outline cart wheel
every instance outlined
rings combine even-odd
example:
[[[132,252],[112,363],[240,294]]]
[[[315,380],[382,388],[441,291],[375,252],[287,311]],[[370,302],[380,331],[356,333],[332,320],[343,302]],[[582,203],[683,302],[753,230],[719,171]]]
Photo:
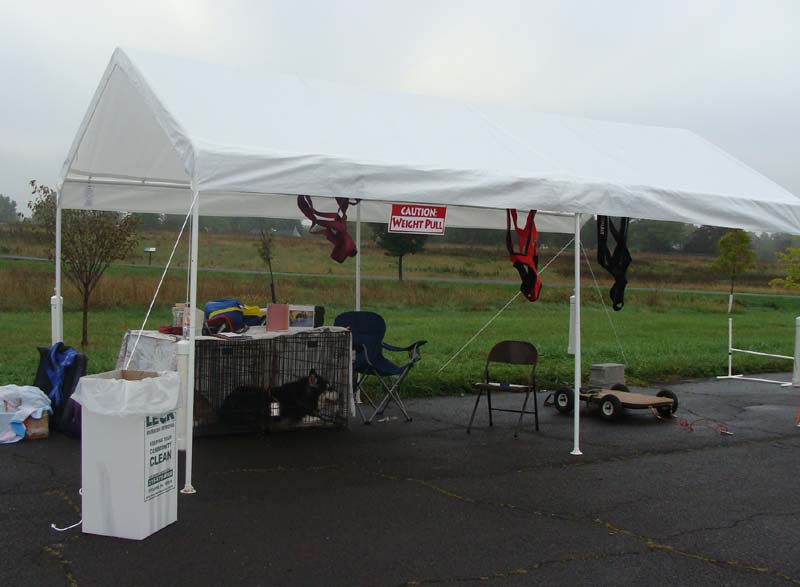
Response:
[[[609,388],[612,390],[626,392],[630,391],[628,387],[624,384],[620,383],[616,383]]]
[[[559,412],[564,414],[572,412],[574,408],[574,391],[570,388],[564,387],[556,391],[553,397],[554,405]]]
[[[657,393],[657,397],[664,397],[669,398],[673,400],[672,406],[661,406],[657,408],[658,413],[663,417],[670,417],[677,411],[678,407],[678,400],[676,394],[670,390],[666,389],[662,389]]]
[[[621,402],[615,395],[605,395],[600,402],[600,413],[603,419],[611,421],[617,419],[621,416],[623,409]]]

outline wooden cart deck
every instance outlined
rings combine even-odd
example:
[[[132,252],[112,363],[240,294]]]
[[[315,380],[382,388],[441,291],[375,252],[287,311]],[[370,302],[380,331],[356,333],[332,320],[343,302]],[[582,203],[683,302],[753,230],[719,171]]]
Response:
[[[580,396],[582,400],[591,401],[600,401],[605,397],[609,395],[617,396],[623,407],[633,409],[644,409],[652,407],[668,406],[674,404],[671,398],[617,390],[602,389],[597,391],[587,392],[581,392]]]
[[[607,420],[615,420],[621,416],[626,409],[651,409],[658,418],[672,417],[678,408],[678,400],[676,395],[668,389],[662,389],[655,395],[631,392],[622,384],[615,384],[611,389],[601,388],[592,388],[582,389],[578,396],[578,400],[586,402],[587,406],[595,406],[599,408],[600,415]],[[568,413],[573,411],[575,399],[573,390],[569,388],[562,388],[552,393],[553,404],[560,413]]]

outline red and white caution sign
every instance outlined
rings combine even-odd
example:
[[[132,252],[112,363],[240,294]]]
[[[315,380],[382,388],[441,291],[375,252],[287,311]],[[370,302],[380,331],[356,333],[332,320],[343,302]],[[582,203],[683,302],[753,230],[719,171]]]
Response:
[[[426,234],[445,235],[446,206],[437,206],[410,204],[392,204],[392,211],[387,231],[394,233]]]

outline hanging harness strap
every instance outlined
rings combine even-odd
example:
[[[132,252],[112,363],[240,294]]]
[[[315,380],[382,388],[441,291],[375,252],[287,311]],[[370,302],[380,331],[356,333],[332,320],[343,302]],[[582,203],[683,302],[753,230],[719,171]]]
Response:
[[[324,234],[327,240],[334,245],[331,258],[340,263],[344,262],[348,257],[354,257],[357,253],[356,246],[347,229],[347,219],[346,212],[349,206],[358,204],[359,200],[350,200],[346,198],[336,198],[339,208],[337,212],[319,212],[314,207],[310,196],[299,195],[297,199],[298,207],[312,223],[309,232],[313,234]],[[313,231],[314,226],[320,226],[321,230]]]
[[[621,310],[624,305],[624,292],[627,282],[626,273],[632,259],[627,246],[627,238],[629,223],[629,218],[621,217],[619,223],[619,228],[615,227],[608,216],[597,215],[597,245],[598,263],[612,275],[615,281],[610,291],[610,297],[615,311]],[[609,232],[616,242],[613,255],[610,251],[607,244]]]
[[[521,281],[520,290],[527,299],[532,302],[538,300],[542,284],[537,270],[538,260],[537,248],[538,242],[538,233],[534,219],[537,210],[529,211],[524,229],[519,228],[517,222],[517,211],[513,209],[507,209],[507,226],[506,243],[511,262],[520,275]],[[519,238],[519,251],[514,250],[511,232],[511,226],[512,218],[515,232]]]
[[[60,408],[63,402],[63,396],[62,389],[64,382],[66,371],[73,363],[80,353],[60,342],[55,344],[50,348],[45,365],[45,369],[52,386],[48,396],[56,409]]]

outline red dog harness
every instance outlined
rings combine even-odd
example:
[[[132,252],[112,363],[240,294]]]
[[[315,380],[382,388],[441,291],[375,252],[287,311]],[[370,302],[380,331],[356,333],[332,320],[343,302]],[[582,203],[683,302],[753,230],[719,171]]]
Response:
[[[315,210],[310,196],[299,195],[297,199],[298,207],[312,223],[309,232],[313,234],[324,234],[327,240],[334,245],[331,258],[340,263],[344,262],[348,257],[354,257],[357,253],[356,245],[347,230],[347,219],[346,212],[349,206],[358,204],[358,200],[350,200],[346,198],[336,198],[339,208],[337,212],[329,213]],[[311,230],[316,226],[320,226],[321,230],[315,231]]]
[[[538,242],[538,233],[534,220],[536,210],[529,211],[524,229],[519,228],[517,222],[517,211],[513,209],[507,209],[507,226],[506,243],[511,262],[520,275],[521,281],[520,290],[530,302],[538,300],[542,284],[537,270],[538,260],[537,248]],[[511,222],[513,218],[514,228],[519,238],[519,251],[514,251],[511,233]]]

